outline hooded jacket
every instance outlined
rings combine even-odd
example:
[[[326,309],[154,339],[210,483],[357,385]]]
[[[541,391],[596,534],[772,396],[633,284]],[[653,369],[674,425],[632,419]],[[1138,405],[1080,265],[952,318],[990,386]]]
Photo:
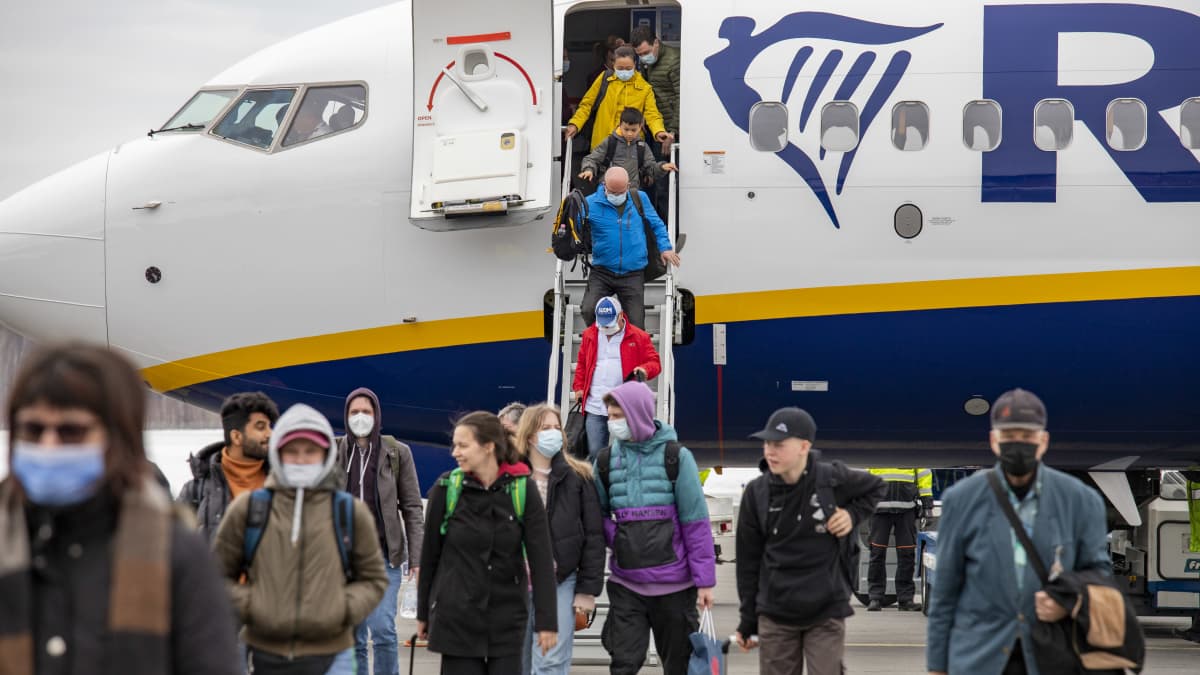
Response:
[[[641,367],[646,370],[648,380],[657,377],[661,372],[660,358],[651,341],[649,334],[629,322],[627,317],[623,311],[620,316],[625,321],[624,335],[620,347],[622,378],[627,379],[631,378],[634,368]],[[577,367],[574,374],[572,391],[583,391],[580,402],[581,410],[587,410],[587,398],[590,392],[598,358],[598,325],[594,323],[584,330],[577,360]]]
[[[278,441],[297,429],[318,430],[330,443],[321,475],[311,488],[291,486],[280,468],[272,469],[265,486],[274,492],[268,521],[244,584],[238,582],[244,568],[243,547],[251,492],[234,499],[218,529],[214,547],[238,615],[245,624],[241,637],[248,646],[287,657],[337,653],[354,645],[354,628],[377,606],[388,584],[372,515],[364,503],[354,501],[353,581],[346,581],[334,532],[332,494],[340,478],[336,471],[332,429],[321,413],[301,403],[287,410],[278,420],[268,448],[272,467],[280,467]]]
[[[642,179],[649,179],[649,182],[657,181],[665,174],[651,149],[640,139],[630,143],[621,136],[619,130],[615,130],[581,161],[581,171],[591,171],[597,179],[602,179],[605,171],[615,165],[624,168],[628,175],[630,184],[638,188],[648,181]],[[613,152],[611,164],[605,164],[605,158],[611,145]]]
[[[695,460],[688,449],[680,448],[678,479],[672,487],[665,466],[665,445],[678,439],[673,427],[654,419],[654,394],[644,383],[626,382],[608,393],[619,404],[628,422],[633,438],[628,441],[613,439],[609,470],[610,489],[606,491],[598,471],[594,480],[604,518],[605,538],[612,552],[610,562],[611,580],[643,595],[664,595],[691,587],[706,588],[715,586],[715,554],[710,522]]]
[[[582,130],[590,117],[595,117],[588,149],[594,148],[618,127],[620,114],[627,106],[641,111],[652,137],[665,130],[663,119],[656,104],[655,94],[651,86],[640,73],[635,71],[630,81],[621,81],[615,74],[601,73],[593,82],[583,97],[569,123]],[[604,77],[608,78],[608,87],[598,108],[593,110]]]
[[[471,473],[464,476],[460,496],[444,535],[440,532],[446,509],[446,487],[441,483],[451,474],[445,473],[428,493],[427,525],[418,584],[418,620],[428,622],[429,650],[448,655],[477,658],[520,655],[524,644],[529,605],[528,574],[532,575],[534,631],[557,631],[556,586],[547,514],[535,485],[528,481],[523,519],[517,517],[507,486],[519,477],[531,474],[527,464],[500,464],[498,478],[486,488]]]
[[[223,440],[208,445],[189,457],[188,462],[194,478],[187,482],[179,492],[176,502],[189,508],[196,514],[199,528],[210,543],[216,533],[217,527],[231,500],[231,493],[221,465],[222,451],[225,446]]]
[[[648,264],[646,229],[635,205],[627,198],[622,210],[618,211],[608,200],[603,183],[587,198],[588,216],[592,239],[592,265],[602,267],[616,275],[622,275],[643,270]],[[642,210],[650,224],[660,253],[673,249],[666,227],[654,208],[647,194],[639,189],[638,194],[643,206]]]
[[[382,435],[382,412],[378,398],[372,390],[360,387],[349,394],[345,406],[345,422],[348,433],[337,441],[337,466],[346,471],[345,481],[341,483],[341,489],[350,489],[349,469],[359,470],[361,459],[349,431],[349,409],[351,401],[363,395],[371,401],[374,411],[374,426],[369,436],[370,458],[365,476],[367,484],[361,493],[373,514],[386,560],[393,568],[399,568],[407,561],[414,567],[419,565],[424,528],[424,519],[417,473],[410,448],[392,437]],[[357,498],[361,494],[356,488],[352,492]]]

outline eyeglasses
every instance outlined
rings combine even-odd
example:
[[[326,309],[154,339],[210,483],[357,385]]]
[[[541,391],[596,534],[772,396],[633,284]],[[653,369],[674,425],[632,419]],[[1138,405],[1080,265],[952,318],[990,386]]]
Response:
[[[28,441],[40,441],[48,430],[53,430],[60,442],[67,444],[80,443],[98,426],[94,423],[86,424],[68,422],[55,425],[32,421],[17,422],[15,435],[18,439]]]

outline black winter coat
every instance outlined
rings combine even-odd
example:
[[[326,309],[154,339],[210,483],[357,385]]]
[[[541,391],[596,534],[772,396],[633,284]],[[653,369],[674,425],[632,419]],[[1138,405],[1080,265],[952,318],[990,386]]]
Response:
[[[502,465],[499,478],[488,488],[469,475],[464,479],[459,500],[443,536],[440,532],[445,512],[447,488],[441,484],[450,474],[443,474],[429,492],[418,587],[418,620],[428,622],[429,650],[443,654],[477,658],[519,655],[524,647],[529,601],[529,584],[522,549],[523,544],[532,578],[535,631],[557,631],[556,596],[552,550],[546,511],[533,480],[528,480],[523,522],[519,522],[507,486],[519,475],[529,476],[527,465]]]
[[[224,442],[216,442],[205,447],[188,459],[194,478],[185,484],[177,497],[176,502],[189,507],[196,513],[199,528],[209,542],[213,540],[221,519],[232,498],[221,464],[222,451],[225,446]]]
[[[606,557],[602,518],[597,493],[593,482],[582,477],[571,467],[560,452],[553,458],[547,494],[547,505],[556,571],[556,579],[560,583],[572,573],[576,573],[576,593],[599,596],[603,589],[603,570]]]
[[[206,542],[177,519],[170,531],[171,621],[166,663],[153,660],[154,649],[115,654],[109,627],[110,583],[114,565],[112,549],[117,523],[116,501],[101,494],[76,508],[58,510],[29,507],[26,512],[33,565],[33,625],[35,672],[41,675],[128,675],[168,673],[219,675],[235,672],[237,660],[233,615],[226,591]],[[47,654],[56,635],[60,644],[66,639],[66,650],[58,657]]]

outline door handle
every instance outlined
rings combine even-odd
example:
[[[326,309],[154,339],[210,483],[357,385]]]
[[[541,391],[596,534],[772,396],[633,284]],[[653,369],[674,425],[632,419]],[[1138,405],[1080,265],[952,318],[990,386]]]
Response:
[[[151,210],[156,209],[162,205],[162,201],[152,200],[153,201],[148,201],[144,204],[142,206],[132,207],[132,210]]]

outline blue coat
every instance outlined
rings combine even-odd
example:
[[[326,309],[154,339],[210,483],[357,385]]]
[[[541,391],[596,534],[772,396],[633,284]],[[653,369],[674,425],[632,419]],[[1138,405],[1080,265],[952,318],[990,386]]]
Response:
[[[608,202],[605,190],[602,184],[588,199],[588,220],[591,228],[592,244],[592,264],[604,268],[618,276],[643,270],[647,265],[648,260],[644,225],[634,204],[627,199],[624,212],[619,214],[617,209]],[[645,193],[639,190],[639,196],[643,205],[643,210],[653,229],[660,252],[672,250],[666,227]]]
[[[1002,672],[1015,642],[1020,637],[1030,675],[1038,675],[1031,648],[1030,627],[1036,620],[1034,594],[1041,586],[1032,565],[1026,565],[1023,592],[1017,590],[1011,527],[987,481],[985,469],[954,485],[944,496],[938,534],[936,572],[928,616],[927,670],[974,675],[997,675]],[[1103,501],[1099,493],[1077,479],[1041,464],[1038,469],[1042,483],[1032,541],[1048,570],[1054,563],[1056,546],[1062,545],[1061,563],[1064,570],[1098,569],[1110,572]]]

